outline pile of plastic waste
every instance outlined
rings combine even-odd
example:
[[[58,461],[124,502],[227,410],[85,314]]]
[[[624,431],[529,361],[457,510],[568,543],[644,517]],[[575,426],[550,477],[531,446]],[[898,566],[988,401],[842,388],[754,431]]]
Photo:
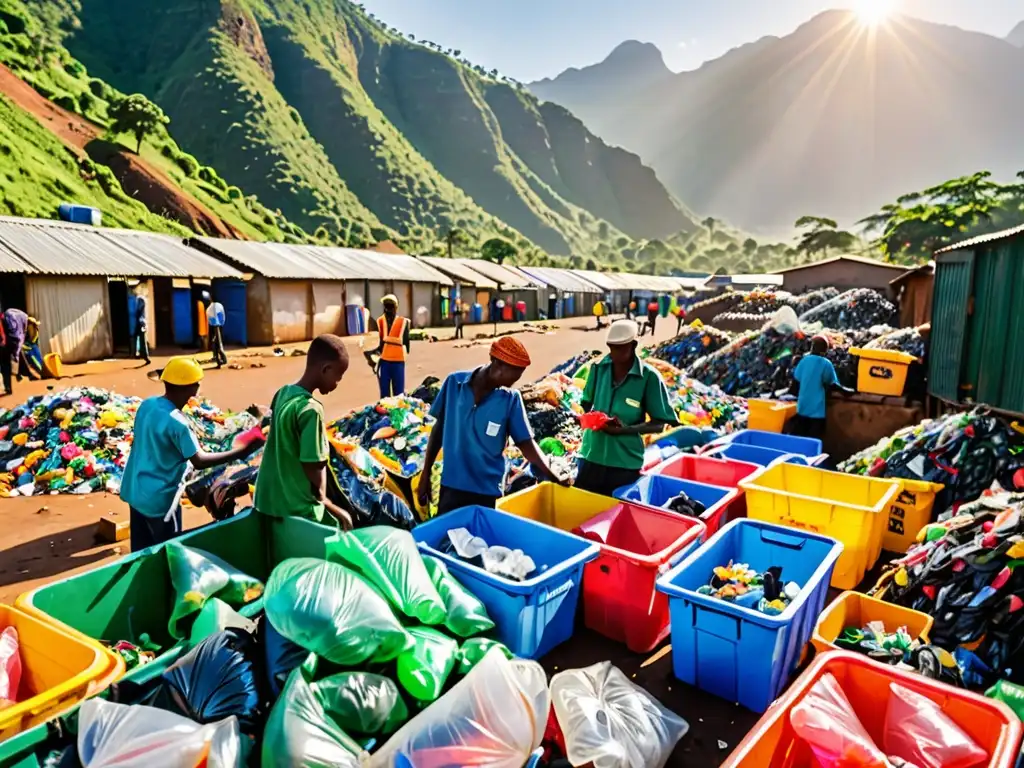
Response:
[[[748,413],[746,399],[729,395],[717,386],[708,384],[685,375],[682,371],[674,366],[652,357],[645,361],[660,373],[669,391],[670,401],[682,426],[708,427],[725,432],[732,432],[745,426]]]
[[[651,349],[650,356],[666,362],[679,369],[684,369],[700,358],[716,351],[730,342],[732,335],[711,326],[703,325],[698,321],[684,327],[681,334]]]
[[[413,399],[420,400],[429,405],[432,405],[439,393],[442,384],[441,380],[433,376],[426,377],[420,385],[408,395]]]
[[[837,297],[840,292],[835,287],[828,287],[797,295],[792,297],[786,304],[793,308],[799,316],[820,305]]]
[[[400,476],[411,477],[420,471],[433,419],[429,415],[429,407],[425,402],[406,395],[387,398],[352,412],[329,424],[327,428],[329,437],[361,446],[386,469]]]
[[[780,308],[789,304],[793,299],[792,294],[785,291],[754,290],[745,294],[741,302],[736,306],[735,311],[739,313],[757,315],[770,315]]]
[[[930,324],[918,327],[904,328],[885,333],[865,344],[865,348],[900,352],[911,355],[923,361],[926,354],[926,344],[925,337],[930,330]]]
[[[833,643],[839,648],[864,654],[876,661],[888,664],[898,664],[910,660],[911,656],[921,645],[920,640],[911,636],[905,627],[900,627],[891,632],[887,630],[883,621],[873,621],[862,627],[847,626]]]
[[[1024,489],[1024,473],[1018,473],[1024,465],[1024,437],[1000,419],[980,409],[965,413],[951,413],[935,420],[927,420],[901,430],[839,464],[839,471],[885,478],[900,478],[940,483],[946,486],[938,495],[935,508],[940,512],[960,503],[976,499],[996,482],[1004,489]]]
[[[0,496],[26,496],[45,493],[67,493],[84,494],[102,490],[117,493],[131,446],[135,414],[141,402],[138,397],[128,397],[99,388],[81,387],[40,395],[10,409],[0,409]],[[224,449],[241,433],[251,429],[259,423],[259,417],[247,412],[234,413],[221,410],[206,400],[194,399],[183,411],[203,448],[212,451]]]
[[[573,357],[554,367],[550,372],[552,374],[563,374],[571,378],[576,376],[580,369],[603,355],[602,351],[592,350],[590,351],[585,351]]]
[[[801,327],[818,322],[825,328],[841,330],[867,328],[878,325],[897,325],[897,308],[880,293],[871,289],[862,288],[848,291],[805,312],[799,316]]]
[[[780,615],[799,594],[801,587],[794,582],[785,583],[782,579],[783,568],[776,566],[770,567],[765,571],[759,573],[746,564],[730,562],[727,566],[715,566],[710,582],[697,590],[698,594],[709,596],[735,603],[740,606],[771,615]]]

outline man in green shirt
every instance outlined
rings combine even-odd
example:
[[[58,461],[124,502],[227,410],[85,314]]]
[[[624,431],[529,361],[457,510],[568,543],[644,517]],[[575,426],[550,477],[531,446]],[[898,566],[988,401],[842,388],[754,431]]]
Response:
[[[325,395],[335,390],[348,368],[349,358],[342,338],[331,334],[323,334],[311,342],[306,358],[306,369],[297,383],[283,386],[275,395],[271,403],[272,421],[256,484],[254,505],[261,513],[278,517],[296,516],[322,522],[325,512],[332,516],[346,531],[352,528],[351,516],[327,498],[327,466],[329,451],[322,404],[313,395],[314,391]]]
[[[670,403],[668,390],[657,371],[641,361],[637,354],[638,326],[633,320],[621,320],[611,324],[607,338],[609,354],[593,365],[589,373],[582,400],[583,410],[602,412],[611,418],[601,430],[584,432],[575,487],[609,497],[618,488],[639,480],[645,449],[642,435],[660,433],[667,424],[674,424],[678,421]]]

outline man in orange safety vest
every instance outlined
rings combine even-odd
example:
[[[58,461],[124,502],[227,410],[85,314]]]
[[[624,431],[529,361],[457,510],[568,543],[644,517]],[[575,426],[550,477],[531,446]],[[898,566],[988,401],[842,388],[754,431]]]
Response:
[[[398,395],[405,390],[405,368],[406,356],[410,348],[409,322],[407,318],[398,315],[398,298],[390,294],[381,299],[385,312],[378,318],[377,323],[380,342],[377,353],[381,356],[377,371],[381,398]]]

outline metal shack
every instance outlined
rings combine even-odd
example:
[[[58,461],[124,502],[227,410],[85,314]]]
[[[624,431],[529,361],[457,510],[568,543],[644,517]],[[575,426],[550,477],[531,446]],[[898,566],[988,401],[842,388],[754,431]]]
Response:
[[[934,397],[950,402],[972,401],[1015,413],[1024,413],[1024,310],[1024,226],[957,243],[936,252],[929,366],[928,393]]]
[[[497,283],[458,260],[442,257],[420,256],[419,260],[449,276],[454,283],[449,292],[447,307],[442,307],[442,320],[451,318],[456,302],[461,302],[463,318],[463,322],[470,323],[490,322],[489,310],[493,292],[497,290]]]
[[[842,291],[857,288],[871,288],[887,294],[889,287],[889,282],[906,272],[906,267],[879,261],[864,257],[848,255],[825,259],[817,262],[781,270],[775,274],[783,276],[782,288],[795,294],[830,286],[835,287]]]
[[[541,289],[537,283],[517,270],[482,259],[468,258],[459,258],[455,260],[482,274],[496,283],[498,287],[492,296],[490,307],[491,322],[515,320],[515,306],[526,305],[525,316],[521,319],[532,320],[537,319]],[[496,303],[499,299],[505,306],[501,309],[498,317],[493,316]]]
[[[596,302],[604,298],[604,291],[594,284],[570,270],[558,268],[524,266],[516,268],[535,283],[542,286],[547,295],[547,302],[542,304],[549,318],[584,316],[590,315]]]

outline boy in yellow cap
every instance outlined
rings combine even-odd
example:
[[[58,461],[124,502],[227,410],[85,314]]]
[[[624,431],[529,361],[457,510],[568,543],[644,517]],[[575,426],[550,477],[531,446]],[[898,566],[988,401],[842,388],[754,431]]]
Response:
[[[406,356],[410,349],[409,322],[407,318],[398,315],[398,298],[390,293],[381,299],[385,311],[378,319],[379,346],[376,351],[380,356],[377,372],[379,381],[380,398],[402,394],[405,387],[405,366]]]
[[[177,357],[170,360],[161,375],[165,390],[164,395],[147,398],[140,406],[136,414],[132,447],[121,484],[120,498],[130,506],[130,531],[132,552],[168,541],[182,532],[182,512],[180,501],[189,466],[202,469],[232,462],[243,458],[264,445],[261,438],[224,452],[210,453],[202,450],[181,409],[198,393],[204,371],[193,358]]]

